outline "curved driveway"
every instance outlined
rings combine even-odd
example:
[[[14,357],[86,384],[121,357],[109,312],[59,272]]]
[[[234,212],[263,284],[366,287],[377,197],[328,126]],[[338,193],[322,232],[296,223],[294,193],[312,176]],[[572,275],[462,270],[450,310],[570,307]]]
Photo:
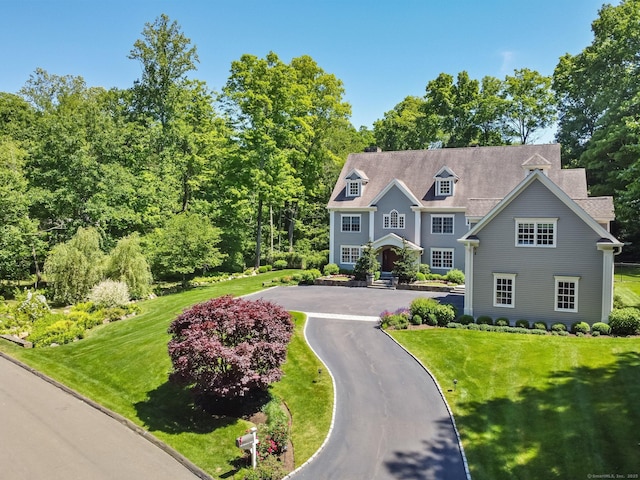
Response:
[[[290,310],[304,311],[309,314],[306,333],[309,343],[335,376],[337,402],[334,428],[327,443],[318,456],[293,476],[295,480],[352,479],[380,480],[385,479],[401,479],[430,480],[434,479],[463,480],[467,478],[452,422],[435,383],[419,364],[376,327],[375,320],[381,311],[405,307],[417,296],[443,296],[425,292],[313,286],[309,287],[280,287],[248,296],[275,301]],[[452,295],[440,300],[461,306],[461,297]]]
[[[158,447],[127,427],[93,407],[5,358],[0,357],[0,478],[9,480],[29,480],[36,479],[59,480],[138,480],[143,479],[166,480],[196,480],[200,478]]]

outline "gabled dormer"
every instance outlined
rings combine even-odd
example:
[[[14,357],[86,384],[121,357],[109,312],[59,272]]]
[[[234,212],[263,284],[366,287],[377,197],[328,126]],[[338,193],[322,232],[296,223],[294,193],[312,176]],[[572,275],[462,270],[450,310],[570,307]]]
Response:
[[[455,185],[460,178],[447,166],[443,166],[436,174],[434,177],[435,183],[435,196],[454,196]]]
[[[548,172],[551,167],[552,163],[540,155],[541,154],[536,153],[525,161],[522,165],[522,167],[525,171],[525,177],[536,170],[540,170],[548,177]]]
[[[365,185],[369,182],[369,178],[360,170],[356,169],[352,169],[345,177],[346,197],[360,197],[362,194]]]

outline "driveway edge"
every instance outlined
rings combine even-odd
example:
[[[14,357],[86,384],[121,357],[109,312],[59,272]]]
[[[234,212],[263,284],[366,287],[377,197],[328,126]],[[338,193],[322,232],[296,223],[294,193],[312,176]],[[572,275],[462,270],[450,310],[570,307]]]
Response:
[[[322,444],[314,454],[301,465],[284,477],[282,480],[288,480],[314,460],[324,448],[328,442],[334,428],[335,422],[337,403],[337,392],[335,379],[333,374],[324,361],[313,348],[309,343],[307,336],[307,328],[310,317],[308,312],[303,312],[306,317],[304,332],[305,341],[310,349],[323,365],[325,369],[329,374],[331,378],[334,392],[333,399],[332,419],[329,430]]]
[[[7,354],[0,351],[0,357],[1,357],[26,370],[52,385],[67,393],[86,404],[114,419],[165,452],[202,480],[215,480],[209,475],[203,470],[178,452],[154,436],[149,432],[116,412],[112,411],[63,384]]]
[[[472,480],[466,456],[459,432],[451,409],[441,388],[435,377],[429,369],[414,355],[408,350],[386,331],[380,327],[381,331],[396,344],[401,348],[421,366],[433,380],[445,405],[451,421],[456,437],[462,458],[467,480]]]

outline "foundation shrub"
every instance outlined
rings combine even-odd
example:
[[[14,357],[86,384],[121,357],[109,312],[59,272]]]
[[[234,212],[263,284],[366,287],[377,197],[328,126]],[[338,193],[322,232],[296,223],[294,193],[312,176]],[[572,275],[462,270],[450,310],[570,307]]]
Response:
[[[493,325],[493,320],[490,316],[482,315],[483,316],[479,316],[476,320],[476,323],[480,325]]]
[[[590,326],[585,322],[575,322],[571,327],[571,332],[575,334],[586,334],[590,332]]]
[[[546,331],[548,330],[547,325],[545,322],[538,321],[533,323],[532,329],[538,330],[542,330]]]
[[[463,314],[458,318],[458,322],[463,325],[468,325],[472,323],[474,323],[474,317],[471,315]]]
[[[615,309],[609,314],[609,324],[611,328],[611,333],[615,335],[625,336],[632,335],[636,335],[640,334],[640,309],[632,307],[625,307],[627,308]]]
[[[611,332],[611,326],[603,322],[597,322],[592,325],[591,330],[593,335],[597,333],[600,335],[609,335]]]
[[[333,263],[332,263],[325,265],[323,269],[323,274],[326,276],[334,275],[339,274],[340,270],[337,264]]]
[[[514,323],[515,327],[520,328],[524,328],[528,329],[530,328],[530,324],[528,320],[523,319],[519,319]]]
[[[510,326],[510,323],[508,319],[504,317],[500,317],[495,321],[495,325],[499,327],[506,327]]]
[[[566,332],[567,330],[566,324],[558,322],[556,323],[554,323],[551,327],[551,331],[554,332]]]

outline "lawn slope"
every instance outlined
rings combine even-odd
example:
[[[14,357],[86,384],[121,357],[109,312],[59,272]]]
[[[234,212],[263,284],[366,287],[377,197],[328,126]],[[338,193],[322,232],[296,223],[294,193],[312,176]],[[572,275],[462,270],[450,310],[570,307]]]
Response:
[[[527,479],[581,479],[607,474],[626,476],[640,473],[640,350],[640,338],[589,338],[519,335],[462,330],[431,329],[389,332],[402,344],[422,361],[437,378],[454,413],[474,480]],[[459,381],[454,390],[453,379]]]
[[[260,290],[263,282],[280,275],[293,273],[280,271],[238,279],[141,302],[142,313],[136,317],[96,328],[84,340],[59,347],[24,350],[4,342],[0,343],[0,349],[143,427],[187,457],[214,477],[231,475],[237,468],[241,452],[235,447],[234,438],[244,433],[249,424],[235,418],[214,418],[195,409],[188,392],[167,382],[171,366],[167,350],[169,323],[188,306],[223,294],[242,295]],[[320,446],[329,427],[333,394],[330,383],[314,383],[319,362],[305,343],[302,331],[305,320],[302,315],[296,315],[296,332],[292,341],[282,385],[277,385],[278,393],[291,408],[294,419],[294,442],[297,463],[303,462]],[[319,421],[300,411],[305,402],[295,397],[299,394],[316,397],[323,405],[317,412]],[[317,432],[309,437],[298,437],[298,430]]]

